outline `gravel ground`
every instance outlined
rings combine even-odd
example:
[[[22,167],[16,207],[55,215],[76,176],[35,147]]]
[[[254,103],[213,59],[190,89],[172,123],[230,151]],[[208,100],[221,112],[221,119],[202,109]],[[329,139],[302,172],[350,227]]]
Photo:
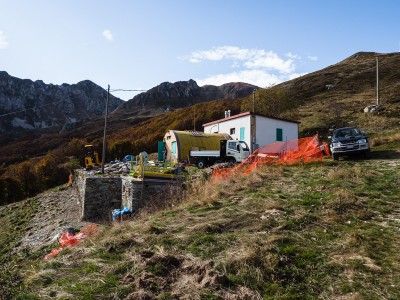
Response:
[[[78,204],[78,194],[75,188],[69,187],[59,191],[47,191],[35,197],[38,205],[38,208],[36,212],[32,217],[25,236],[22,238],[21,243],[17,251],[24,248],[27,248],[34,251],[39,249],[57,240],[61,233],[65,231],[65,229],[71,227],[80,229],[91,223],[80,221],[80,208]]]

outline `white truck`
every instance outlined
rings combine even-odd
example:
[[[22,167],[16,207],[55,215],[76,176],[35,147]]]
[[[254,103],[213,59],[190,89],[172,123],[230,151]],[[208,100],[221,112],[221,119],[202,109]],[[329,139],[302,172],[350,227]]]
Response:
[[[213,164],[218,163],[226,162],[231,163],[235,163],[244,161],[250,154],[249,148],[245,141],[231,140],[220,140],[220,149],[214,150],[194,150],[190,151],[190,161],[196,165],[200,169],[202,169]]]

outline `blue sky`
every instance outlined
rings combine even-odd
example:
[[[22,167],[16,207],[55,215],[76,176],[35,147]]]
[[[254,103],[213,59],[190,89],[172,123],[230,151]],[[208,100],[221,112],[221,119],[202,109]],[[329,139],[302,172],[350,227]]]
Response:
[[[242,81],[265,87],[332,65],[359,51],[370,51],[384,53],[400,51],[400,1],[358,1],[288,0],[280,1],[258,0],[200,0],[143,0],[139,1],[49,0],[0,0],[0,69],[18,78],[38,80],[53,84],[74,83],[88,79],[105,88],[109,83],[112,89],[149,89],[165,81],[173,82],[194,79],[199,85],[210,84],[220,85],[227,82]],[[133,96],[132,91],[113,94],[127,101]]]

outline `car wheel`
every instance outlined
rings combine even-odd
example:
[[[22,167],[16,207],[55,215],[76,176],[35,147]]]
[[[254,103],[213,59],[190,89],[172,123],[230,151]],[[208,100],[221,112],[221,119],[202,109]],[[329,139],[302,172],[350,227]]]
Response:
[[[332,153],[332,156],[333,160],[337,161],[339,159],[339,155],[334,153]]]
[[[364,151],[363,154],[364,159],[366,159],[370,158],[370,153],[371,155],[370,149],[368,149]]]

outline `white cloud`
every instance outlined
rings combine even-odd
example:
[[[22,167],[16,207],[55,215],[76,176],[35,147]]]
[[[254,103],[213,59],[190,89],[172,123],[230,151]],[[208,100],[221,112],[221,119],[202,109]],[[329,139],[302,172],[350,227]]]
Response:
[[[295,67],[293,59],[284,60],[282,59],[276,54],[270,51],[264,55],[245,62],[244,65],[248,68],[263,68],[268,69],[275,70],[281,73],[290,73],[294,71]]]
[[[4,49],[8,47],[8,43],[6,37],[3,32],[4,31],[0,31],[0,49]]]
[[[218,86],[230,82],[243,82],[253,84],[260,87],[265,87],[283,82],[283,78],[277,76],[266,72],[261,70],[246,70],[242,71],[234,72],[231,73],[214,75],[204,79],[195,79],[199,86],[208,85],[214,85]]]
[[[223,46],[221,47],[215,47],[210,50],[196,51],[191,54],[188,59],[190,62],[197,63],[205,60],[218,61],[223,59],[244,60],[249,58],[249,49],[241,49],[237,47],[231,46]]]
[[[205,78],[195,79],[200,86],[205,85],[221,85],[230,82],[243,82],[253,84],[262,87],[267,87],[273,85],[305,75],[307,73],[297,73],[295,62],[302,59],[299,55],[289,52],[282,58],[275,52],[262,49],[250,49],[231,46],[224,46],[220,47],[215,47],[209,50],[199,51],[194,51],[188,56],[181,59],[194,63],[199,63],[207,61],[211,61],[215,62],[222,61],[226,61],[230,62],[230,71],[209,76]]]
[[[107,29],[103,31],[102,34],[109,42],[112,42],[113,40],[113,35],[111,31]]]
[[[186,58],[189,62],[195,63],[199,63],[203,61],[210,61],[233,60],[234,63],[231,65],[237,67],[241,61],[243,66],[249,69],[269,69],[277,71],[281,73],[291,73],[295,71],[294,59],[300,58],[296,55],[291,53],[286,54],[289,58],[285,60],[272,51],[266,51],[262,49],[249,49],[230,46],[223,46],[219,47],[215,47],[210,50],[196,51]]]
[[[301,57],[299,55],[291,53],[292,52],[290,52],[286,54],[286,56],[292,59],[301,59]]]
[[[308,56],[308,59],[312,61],[317,61],[318,59],[318,57],[316,56]]]

